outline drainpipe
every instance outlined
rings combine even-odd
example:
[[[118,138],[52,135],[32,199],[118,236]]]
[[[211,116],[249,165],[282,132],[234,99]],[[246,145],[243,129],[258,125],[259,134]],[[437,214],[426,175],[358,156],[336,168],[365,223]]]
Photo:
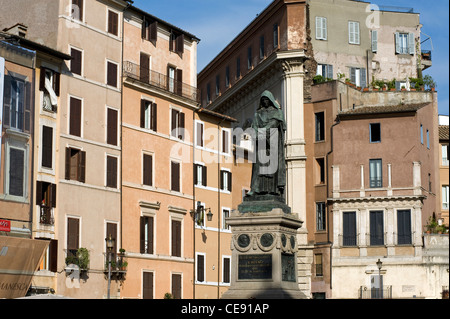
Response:
[[[330,136],[331,148],[329,152],[327,153],[326,158],[326,169],[327,189],[326,187],[327,200],[328,202],[329,194],[329,174],[328,165],[329,161],[328,159],[329,155],[333,152],[333,128],[339,124],[340,120],[339,115],[337,115],[336,118],[335,123],[331,126],[330,131]],[[330,239],[330,219],[328,215],[327,222],[327,240],[330,248],[330,291],[332,288],[332,243]]]

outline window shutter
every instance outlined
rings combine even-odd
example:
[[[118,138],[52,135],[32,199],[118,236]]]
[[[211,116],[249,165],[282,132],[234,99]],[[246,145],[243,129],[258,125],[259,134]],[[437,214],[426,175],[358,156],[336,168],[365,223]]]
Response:
[[[143,164],[143,182],[145,185],[152,186],[152,179],[153,181],[152,175],[152,171],[153,165],[152,161],[153,159],[151,155],[145,154],[144,153]]]
[[[176,52],[181,54],[184,53],[184,34],[182,34],[176,37]]]
[[[52,152],[53,154],[52,145],[53,130],[51,127],[43,126],[42,135],[42,162],[41,164],[43,167],[52,168]]]
[[[69,134],[81,137],[81,100],[71,97],[70,100],[70,117],[69,130]]]
[[[56,96],[59,96],[60,94],[60,73],[56,72],[54,72],[54,89]]]
[[[197,281],[199,282],[203,282],[204,280],[204,256],[202,255],[197,255]]]
[[[179,138],[182,140],[184,140],[185,130],[185,114],[181,112],[179,114],[179,127],[180,131],[179,134]]]
[[[396,54],[400,54],[401,52],[401,46],[400,37],[400,33],[396,32],[395,35],[395,50]]]
[[[150,129],[151,129],[156,132],[157,130],[157,104],[153,103],[152,102],[151,109],[151,125]]]
[[[415,38],[414,33],[409,33],[408,38],[408,50],[409,54],[414,55],[415,53]]]
[[[176,86],[177,94],[182,95],[183,91],[183,71],[181,69],[177,69],[176,72],[176,82],[175,80]]]
[[[10,119],[11,99],[11,76],[5,74],[4,79],[4,96],[3,101],[4,99],[4,106],[3,104],[4,109],[3,118],[3,126],[8,127],[10,126]]]
[[[147,102],[145,100],[141,99],[140,116],[140,126],[141,128],[145,128],[145,124],[146,120],[145,117],[146,111],[145,113],[146,108],[146,104]]]
[[[352,83],[356,84],[356,69],[354,68],[350,68],[350,79]]]
[[[37,181],[36,186],[36,200],[35,204],[40,206],[41,205],[43,196],[42,195],[42,184],[44,184],[40,181]]]
[[[361,68],[360,71],[360,84],[362,88],[366,87],[367,86],[366,83],[366,70],[365,68]]]
[[[354,24],[351,22],[350,21],[348,25],[349,31],[348,29],[349,35],[349,43],[354,43]]]
[[[71,72],[76,74],[81,75],[82,65],[82,52],[76,49],[72,48],[71,49],[71,57],[72,57],[71,61],[70,70]]]
[[[223,282],[226,283],[230,283],[230,260],[229,258],[225,258],[224,260],[223,271]]]
[[[223,190],[224,188],[224,177],[225,171],[221,171],[220,174],[220,189]]]
[[[84,151],[80,151],[79,154],[79,159],[78,157],[79,162],[78,181],[85,183],[86,169],[86,152]]]
[[[159,22],[155,21],[154,22],[150,24],[150,41],[157,41],[157,31],[158,23]]]
[[[24,166],[25,154],[23,150],[12,148],[10,148],[10,155],[9,163],[10,161],[9,178],[9,194],[16,196],[24,196]]]
[[[117,188],[117,158],[109,156],[107,156],[107,187]]]
[[[114,245],[112,249],[112,253],[115,255],[115,254],[117,251],[117,242],[118,244],[117,235],[117,224],[113,223],[107,223],[106,228],[106,238],[108,238],[111,236],[112,240],[113,238]],[[115,256],[113,256],[112,257],[113,261],[115,258]],[[106,243],[105,244],[106,246]]]
[[[150,56],[146,54],[141,52],[140,55],[140,81],[147,83],[149,83],[150,77],[149,78],[150,70]]]
[[[112,87],[117,87],[117,65],[111,62],[107,62],[107,85],[114,86]]]
[[[145,16],[143,17],[143,21],[141,29],[141,38],[143,39],[147,39],[147,28],[148,22]]]
[[[175,162],[171,162],[171,190],[179,192],[180,190],[180,164]]]
[[[397,224],[398,222],[398,244],[411,244],[412,240],[411,235],[411,211],[409,210],[399,210],[398,213]]]
[[[171,135],[175,137],[177,137],[177,127],[178,127],[177,123],[177,119],[178,111],[174,109],[172,109],[171,113]]]
[[[50,260],[49,266],[49,270],[52,272],[57,272],[57,266],[58,244],[58,240],[51,239],[50,241],[49,248],[49,262]]]
[[[371,33],[371,44],[372,52],[376,53],[377,52],[378,36],[378,31],[376,30],[372,30]]]
[[[67,239],[68,239],[67,244],[67,249],[69,250],[76,251],[79,247],[79,219],[75,218],[68,218],[68,222]]]
[[[202,184],[203,186],[207,186],[207,168],[206,166],[202,166]]]
[[[153,299],[153,273],[151,272],[144,272],[143,275],[143,299]]]
[[[56,206],[56,200],[57,192],[56,194],[57,185],[55,184],[51,184],[50,188],[51,194],[50,194],[51,196],[50,197],[51,207],[55,208]]]
[[[31,82],[25,82],[25,96],[24,121],[24,131],[28,133],[32,132],[31,131],[31,124],[32,126],[31,119],[32,98]]]
[[[197,185],[198,183],[198,170],[199,166],[198,164],[194,164],[193,168],[194,167],[193,177],[194,179],[194,185]]]
[[[174,299],[181,299],[181,278],[182,278],[181,274],[172,274],[172,294]]]
[[[360,44],[360,37],[359,22],[355,22],[354,24],[355,32],[355,42],[356,44]]]
[[[321,19],[320,17],[316,17],[315,21],[316,23],[316,39],[322,39],[322,26]]]
[[[232,174],[231,172],[227,172],[228,176],[227,183],[228,181],[228,191],[230,191],[231,193],[232,189]]]
[[[66,180],[70,180],[71,164],[71,150],[70,148],[66,148],[65,165],[65,178]]]
[[[114,12],[109,10],[108,13],[108,32],[112,34],[117,36],[118,34],[118,14]]]
[[[172,256],[181,257],[181,221],[172,220]]]
[[[117,136],[118,130],[117,128],[118,114],[117,110],[116,110],[109,108],[107,110],[107,143],[113,145],[117,145]]]
[[[346,246],[355,246],[356,244],[356,213],[354,212],[344,212],[343,215],[343,245]]]
[[[197,123],[197,146],[203,147],[203,124],[198,122]]]
[[[145,217],[141,216],[140,219],[140,252],[141,254],[146,253],[145,248],[145,244],[146,240],[145,235],[145,225],[146,227],[145,221]]]
[[[326,76],[328,78],[333,79],[333,65],[327,65],[326,72],[327,73]]]
[[[39,90],[41,91],[45,91],[45,82],[46,72],[46,68],[42,67],[40,69]]]
[[[322,38],[323,40],[327,40],[327,19],[323,17],[322,20]]]

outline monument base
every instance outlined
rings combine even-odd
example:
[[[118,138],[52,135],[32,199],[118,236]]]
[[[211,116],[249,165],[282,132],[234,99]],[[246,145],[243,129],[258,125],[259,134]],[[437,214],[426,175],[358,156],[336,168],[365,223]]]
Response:
[[[302,225],[296,214],[288,214],[280,207],[274,208],[267,212],[257,212],[254,205],[253,210],[249,210],[243,213],[234,211],[226,221],[232,230],[232,236],[231,247],[232,251],[231,268],[231,279],[230,288],[222,295],[222,299],[306,299],[305,294],[300,291],[298,283],[297,258],[298,243],[296,237],[297,231]],[[249,208],[250,202],[239,205],[239,211],[243,204]]]

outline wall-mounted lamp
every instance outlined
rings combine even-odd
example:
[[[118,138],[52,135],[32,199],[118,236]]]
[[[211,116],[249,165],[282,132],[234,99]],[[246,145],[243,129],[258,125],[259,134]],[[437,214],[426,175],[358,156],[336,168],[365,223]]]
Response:
[[[208,213],[206,214],[208,222],[209,221],[213,221],[212,220],[213,215],[210,208],[206,208],[202,206],[200,201],[197,201],[197,205],[194,215],[195,213],[195,220],[198,221],[205,212],[207,209]]]

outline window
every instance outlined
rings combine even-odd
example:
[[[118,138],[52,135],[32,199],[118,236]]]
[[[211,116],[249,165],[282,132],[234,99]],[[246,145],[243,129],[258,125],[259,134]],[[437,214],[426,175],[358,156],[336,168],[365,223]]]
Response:
[[[111,223],[107,222],[106,225],[106,238],[111,238],[113,241],[113,246],[111,250],[111,260],[116,260],[117,247],[118,243],[117,236],[117,224],[115,223]],[[105,241],[105,251],[108,251],[107,245]]]
[[[216,81],[215,90],[216,96],[219,96],[220,94],[220,75],[217,75],[216,77]]]
[[[449,156],[448,158],[449,153],[449,149],[448,144],[442,144],[441,147],[442,165],[443,166],[449,166]]]
[[[156,132],[157,130],[157,104],[147,100],[142,99],[141,102],[141,108],[140,127],[143,128],[151,130]]]
[[[369,160],[369,172],[370,184],[370,188],[378,188],[382,187],[382,160],[380,159],[371,159],[373,160]]]
[[[57,98],[60,93],[60,75],[59,73],[49,69],[41,67],[40,71],[40,75],[39,90],[43,92],[43,109],[47,111],[55,112],[57,108],[57,102],[58,102]]]
[[[380,245],[384,245],[384,232],[383,215],[383,211],[371,211],[370,214],[370,245],[373,246]]]
[[[109,156],[107,156],[106,165],[106,186],[109,187],[113,188],[117,188],[117,178],[118,174],[117,173],[118,165],[118,161],[117,157]]]
[[[41,181],[37,181],[36,184],[36,205],[43,207],[56,207],[56,189],[57,185]]]
[[[173,191],[180,192],[180,163],[172,161],[171,162],[171,190]]]
[[[72,135],[81,137],[81,125],[82,101],[79,99],[74,97],[70,97],[70,111],[69,134]]]
[[[318,202],[320,203],[316,203],[316,230],[321,231],[326,230],[326,212],[325,203],[323,202]]]
[[[171,92],[175,92],[175,74],[176,70],[174,67],[170,66],[168,66],[168,90]]]
[[[118,31],[119,17],[117,13],[113,11],[109,10],[108,11],[108,27],[107,29],[108,33],[112,34],[116,36],[118,35]]]
[[[442,209],[447,210],[449,209],[449,185],[443,185],[442,188]]]
[[[48,168],[50,169],[52,168],[53,154],[53,128],[51,127],[43,126],[42,129],[42,144],[41,163],[42,167]]]
[[[325,64],[318,64],[317,69],[317,75],[320,75],[325,78],[332,79],[333,79],[333,65]]]
[[[171,236],[172,240],[171,247],[171,256],[180,257],[181,257],[181,230],[182,222],[178,220],[172,220],[171,225]]]
[[[156,41],[157,39],[157,28],[158,24],[157,21],[153,21],[148,18],[149,17],[144,17],[143,20],[142,29],[142,33],[141,35],[142,39],[145,39],[149,41]]]
[[[327,40],[327,18],[323,17],[316,17],[316,39],[321,40]]]
[[[428,173],[428,187],[429,185],[428,189],[431,194],[432,191],[432,180],[431,175],[432,174]]]
[[[16,130],[28,133],[30,132],[31,122],[31,100],[32,95],[31,90],[31,83],[24,80],[26,78],[20,75],[14,76],[10,74],[4,76],[4,81],[3,112],[3,125]]]
[[[150,216],[141,216],[140,219],[140,253],[143,254],[153,254],[154,252],[154,244],[153,240],[154,236],[154,218]]]
[[[414,55],[415,53],[415,42],[414,33],[408,33],[396,32],[395,35],[395,48],[396,54],[409,54]]]
[[[150,83],[150,56],[147,54],[141,52],[140,55],[139,75],[139,80],[142,82],[146,83]]]
[[[58,240],[51,239],[47,238],[38,238],[38,237],[35,239],[42,240],[40,239],[50,241],[49,245],[46,251],[44,252],[43,259],[39,268],[39,270],[47,270],[51,272],[57,272],[57,266],[58,244]]]
[[[67,256],[76,256],[76,253],[79,247],[80,221],[78,218],[68,218],[67,221]]]
[[[321,254],[315,254],[315,275],[318,276],[323,276],[323,255]]]
[[[27,165],[26,160],[27,158],[25,149],[17,148],[13,147],[9,147],[8,158],[8,165],[9,169],[7,170],[8,178],[8,185],[7,194],[14,196],[22,197],[26,197],[26,181]]]
[[[182,275],[180,274],[172,274],[172,291],[173,299],[181,299],[182,297]]]
[[[359,87],[367,87],[366,76],[366,69],[364,68],[355,68],[351,67],[350,70],[350,79],[352,83]]]
[[[107,85],[114,87],[117,87],[118,81],[118,65],[115,63],[108,61],[107,62]]]
[[[83,4],[84,0],[72,0],[72,18],[81,21],[83,21]]]
[[[229,150],[230,132],[227,130],[222,129],[222,153],[229,154]]]
[[[175,137],[179,139],[184,140],[185,117],[185,114],[178,110],[174,109],[172,109],[171,114],[171,136]]]
[[[176,53],[181,54],[184,52],[184,35],[182,34],[177,33],[173,31],[172,31],[170,35],[169,50]]]
[[[196,280],[197,282],[201,282],[205,281],[205,255],[201,254],[197,254],[197,267]]]
[[[118,139],[118,111],[114,109],[110,108],[107,108],[107,143],[111,145],[117,145]]]
[[[397,224],[398,244],[401,245],[410,245],[412,242],[411,221],[411,210],[398,210],[397,213]]]
[[[325,184],[325,159],[323,158],[316,158],[316,184]]]
[[[252,54],[252,47],[248,47],[247,52],[247,68],[250,69],[253,67]]]
[[[278,48],[279,46],[279,29],[278,24],[274,24],[273,27],[273,46],[274,48]]]
[[[203,165],[199,164],[194,164],[194,170],[195,168],[194,177],[194,185],[203,186],[207,186],[207,167]]]
[[[427,141],[427,148],[430,149],[430,136],[428,128],[426,131]]]
[[[343,246],[356,246],[357,241],[356,240],[356,212],[343,212]]]
[[[231,273],[231,258],[229,257],[223,257],[223,283],[230,283]]]
[[[154,275],[153,272],[143,272],[143,281],[142,286],[143,284],[142,290],[143,294],[142,298],[145,299],[154,299],[153,290],[153,284],[154,278],[153,280]]]
[[[259,55],[260,59],[264,59],[265,55],[265,39],[263,34],[261,37],[260,35],[260,42],[259,51]]]
[[[71,48],[71,56],[72,58],[70,64],[70,70],[73,74],[82,75],[82,51],[78,50],[74,48]]]
[[[207,104],[211,103],[211,92],[210,83],[207,83],[206,92],[206,94]]]
[[[349,43],[352,44],[360,44],[360,29],[359,22],[351,21],[348,22],[349,36]]]
[[[324,124],[325,126],[324,119],[324,112],[317,112],[319,113],[315,113],[315,140],[316,142],[320,141],[324,141],[325,136],[325,131]]]
[[[78,149],[70,148],[66,148],[65,172],[65,180],[73,180],[78,181],[84,183],[85,181],[86,156],[86,152],[82,151]]]
[[[376,30],[371,30],[371,48],[373,53],[376,53],[378,49],[378,31]]]
[[[228,88],[230,85],[230,71],[229,66],[226,66],[225,75],[225,86]]]
[[[230,227],[226,222],[226,218],[230,217],[230,210],[228,209],[223,208],[222,211],[222,229],[229,230],[230,228]]]
[[[152,186],[153,184],[153,156],[148,154],[143,154],[143,184],[148,186]]]
[[[381,142],[381,132],[380,123],[371,123],[370,125],[369,123],[370,131],[370,142],[373,143],[377,143]]]
[[[422,123],[420,126],[420,138],[421,144],[424,144],[423,128],[423,127]]]
[[[220,189],[222,190],[231,192],[232,188],[232,173],[228,171],[224,170],[221,170],[220,175]]]
[[[241,68],[240,57],[238,57],[236,61],[236,79],[239,79],[241,76]]]

